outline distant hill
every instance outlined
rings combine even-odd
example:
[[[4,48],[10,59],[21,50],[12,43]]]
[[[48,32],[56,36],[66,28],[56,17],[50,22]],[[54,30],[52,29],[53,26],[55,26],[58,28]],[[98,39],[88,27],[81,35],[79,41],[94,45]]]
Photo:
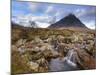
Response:
[[[29,21],[26,23],[27,22],[23,22],[17,23],[12,21],[12,23],[11,21],[12,26],[17,27],[23,27],[21,26],[26,27],[38,28],[38,25],[34,22],[36,21]]]
[[[14,28],[22,28],[24,27],[18,24],[13,22],[11,22],[11,23],[11,27]]]
[[[74,14],[69,14],[69,15],[65,17],[59,21],[49,26],[48,28],[63,28],[72,27],[83,28],[87,28]]]

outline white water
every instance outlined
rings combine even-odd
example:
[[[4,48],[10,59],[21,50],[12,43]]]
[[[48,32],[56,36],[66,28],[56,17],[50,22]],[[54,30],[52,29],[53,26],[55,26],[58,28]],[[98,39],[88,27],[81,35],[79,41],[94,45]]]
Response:
[[[76,59],[75,58],[76,52],[72,49],[70,50],[69,51],[66,55],[67,56],[62,59],[58,58],[54,59],[51,59],[49,67],[50,69],[50,71],[65,71],[78,70],[76,63]]]
[[[64,59],[66,62],[67,63],[71,66],[76,67],[77,66],[76,63],[75,57],[76,53],[75,55],[76,51],[75,53],[74,49],[73,49],[69,50],[69,51],[66,56],[65,58],[64,56]]]

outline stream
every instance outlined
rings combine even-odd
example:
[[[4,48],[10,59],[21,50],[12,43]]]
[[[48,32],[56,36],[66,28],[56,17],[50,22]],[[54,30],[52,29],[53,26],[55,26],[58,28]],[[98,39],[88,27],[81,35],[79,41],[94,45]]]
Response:
[[[50,63],[49,64],[49,71],[51,72],[55,71],[53,72],[58,71],[66,71],[79,70],[78,66],[77,68],[76,59],[76,51],[75,53],[74,49],[70,49],[72,50],[69,50],[65,57],[61,59],[60,57],[59,59],[59,57],[55,59],[51,59]]]

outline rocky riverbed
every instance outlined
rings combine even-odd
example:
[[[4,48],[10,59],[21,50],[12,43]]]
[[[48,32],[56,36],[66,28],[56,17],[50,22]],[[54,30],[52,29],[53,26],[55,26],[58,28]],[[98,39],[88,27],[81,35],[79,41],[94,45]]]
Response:
[[[16,29],[12,29],[12,33],[11,56],[11,70],[13,74],[28,73],[48,72],[63,71],[81,70],[95,69],[96,67],[96,50],[95,43],[96,43],[95,39],[96,39],[95,35],[95,31],[78,31],[66,29],[62,30],[44,29],[20,29],[14,28]]]

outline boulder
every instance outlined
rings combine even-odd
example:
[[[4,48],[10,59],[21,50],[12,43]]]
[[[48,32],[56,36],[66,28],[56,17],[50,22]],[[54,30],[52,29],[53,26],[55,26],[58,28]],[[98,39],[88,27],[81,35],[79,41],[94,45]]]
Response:
[[[40,51],[40,48],[38,47],[35,47],[31,48],[26,48],[27,51],[35,52],[36,53]]]
[[[47,43],[43,43],[40,48],[40,51],[51,50],[53,49],[53,46]]]
[[[53,50],[51,50],[52,54],[52,57],[55,58],[59,56],[59,53],[57,51]]]
[[[33,72],[38,72],[39,64],[35,62],[31,61],[29,62],[27,63],[29,64],[27,64],[31,70],[35,71]]]
[[[20,47],[20,46],[25,44],[26,43],[26,39],[19,39],[16,43],[15,45],[18,47]]]
[[[18,50],[20,53],[24,53],[26,51],[25,46],[20,46],[18,49]]]
[[[43,43],[43,42],[39,37],[35,37],[34,40],[35,43]]]

